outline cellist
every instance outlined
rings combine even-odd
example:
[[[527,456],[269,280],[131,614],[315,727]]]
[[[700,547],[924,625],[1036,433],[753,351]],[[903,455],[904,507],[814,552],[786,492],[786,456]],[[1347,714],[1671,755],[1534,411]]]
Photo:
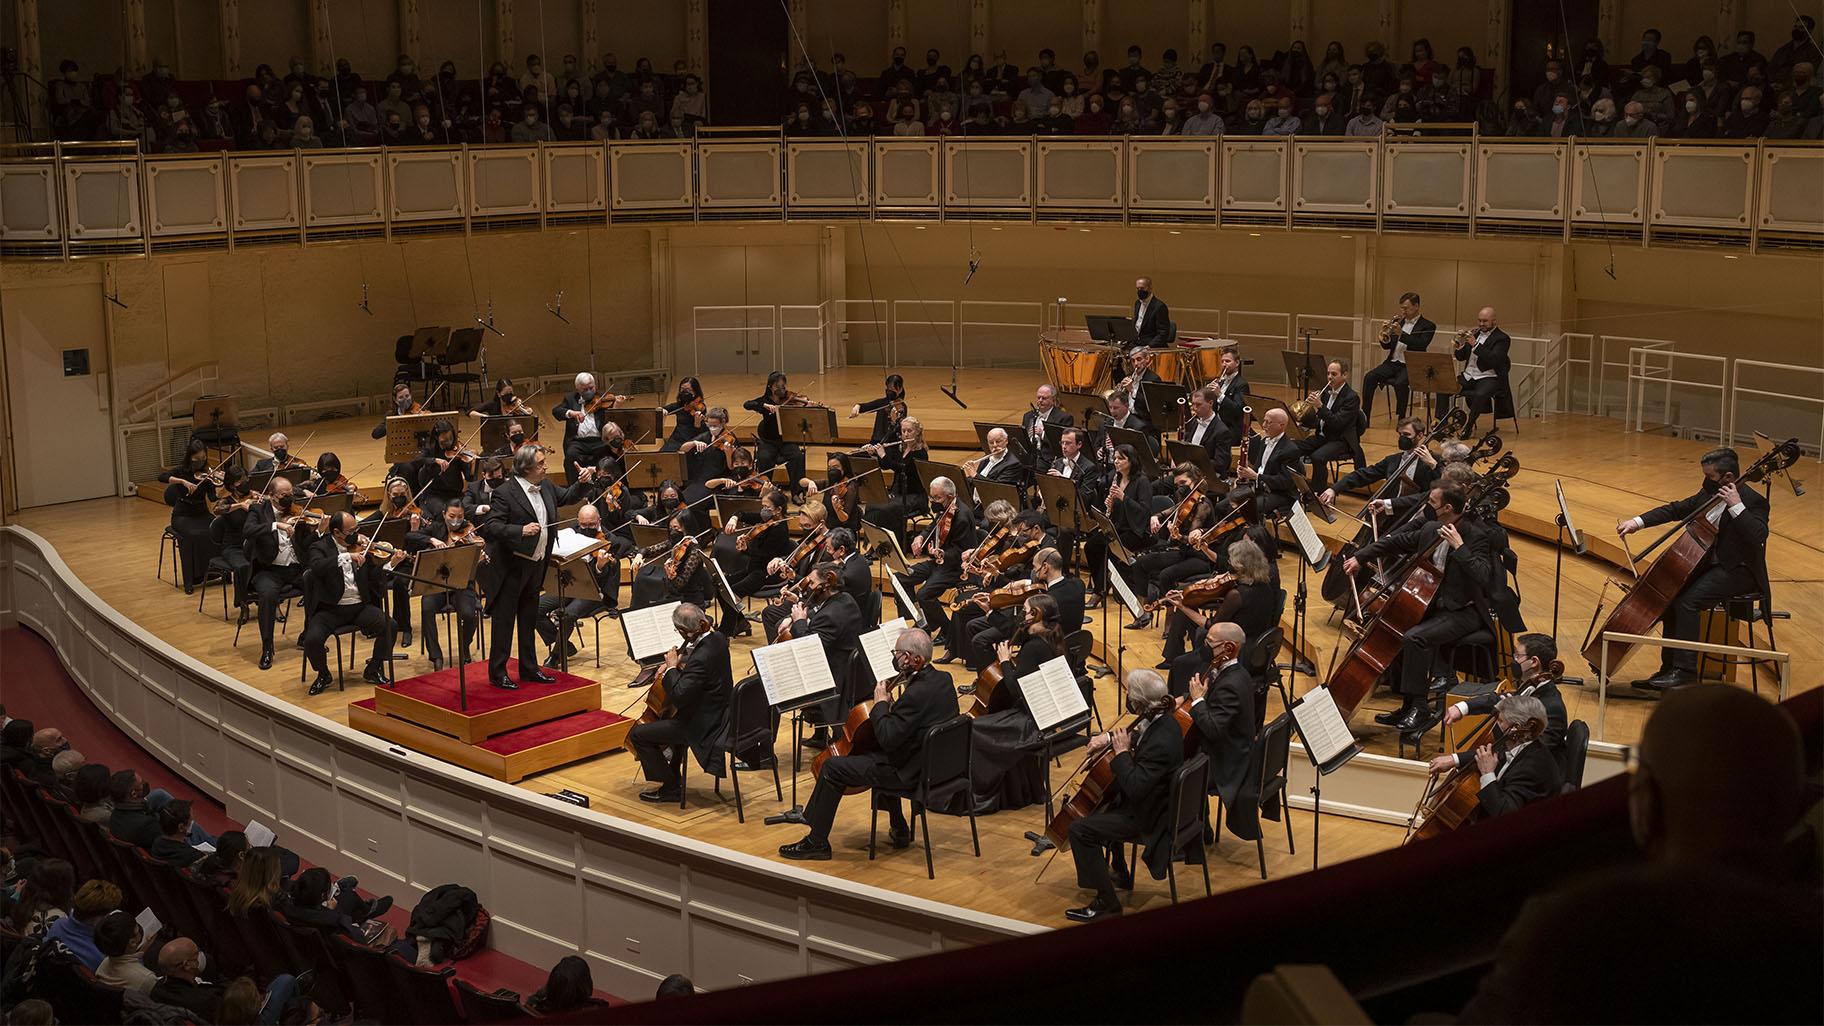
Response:
[[[1564,776],[1555,754],[1540,739],[1547,722],[1546,710],[1540,699],[1532,695],[1508,694],[1495,709],[1498,740],[1477,747],[1472,757],[1479,777],[1477,804],[1471,821],[1509,813],[1531,803],[1560,793]],[[1439,772],[1439,760],[1451,759],[1445,770],[1456,767],[1456,756],[1441,756],[1432,764],[1432,772]]]
[[[781,846],[778,853],[785,859],[827,861],[833,856],[829,836],[840,801],[849,787],[890,787],[898,789],[917,785],[925,733],[957,716],[956,694],[950,675],[931,665],[932,644],[928,633],[916,628],[906,628],[895,640],[892,660],[897,677],[877,683],[869,703],[868,719],[877,747],[871,751],[832,757],[825,763],[803,813],[810,832],[799,841]],[[911,844],[910,830],[899,799],[884,801],[876,797],[877,806],[884,805],[890,820],[889,843],[901,850]],[[896,699],[889,694],[893,684],[904,684]]]
[[[1539,738],[1555,755],[1564,749],[1568,718],[1558,679],[1562,666],[1557,661],[1557,647],[1554,639],[1547,634],[1529,633],[1516,638],[1512,662],[1508,668],[1511,678],[1519,687],[1513,694],[1530,695],[1539,699],[1546,714],[1546,724]],[[1492,713],[1503,694],[1492,691],[1453,704],[1445,710],[1444,723],[1449,725],[1471,714],[1486,715]],[[1432,773],[1444,772],[1457,767],[1466,768],[1475,761],[1474,752],[1465,751],[1439,755],[1430,761]],[[1505,751],[1505,740],[1497,737],[1495,744],[1497,756]]]
[[[1095,891],[1095,898],[1085,906],[1068,909],[1064,916],[1072,921],[1086,922],[1118,916],[1122,910],[1115,888],[1132,886],[1132,871],[1125,862],[1124,843],[1145,840],[1144,860],[1156,879],[1168,872],[1172,835],[1169,797],[1172,778],[1184,760],[1184,736],[1168,712],[1174,704],[1157,672],[1138,668],[1125,676],[1125,710],[1136,718],[1133,726],[1094,736],[1086,749],[1092,757],[1106,749],[1111,752],[1115,794],[1107,806],[1072,822],[1068,832],[1079,887]]]
[[[1700,460],[1704,478],[1700,491],[1684,499],[1652,509],[1638,516],[1617,521],[1617,534],[1625,536],[1651,526],[1682,521],[1715,497],[1724,502],[1715,540],[1662,617],[1664,638],[1686,641],[1698,640],[1700,614],[1721,600],[1741,595],[1759,595],[1763,607],[1770,594],[1765,558],[1770,506],[1766,497],[1748,485],[1737,482],[1741,465],[1735,449],[1725,447],[1709,450]],[[1634,688],[1660,690],[1697,682],[1696,651],[1663,646],[1659,672],[1648,678],[1631,682]]]
[[[698,606],[685,602],[673,610],[672,623],[685,643],[665,653],[663,675],[655,685],[663,687],[669,715],[636,724],[628,733],[628,744],[638,759],[645,777],[658,787],[639,793],[640,800],[660,804],[677,803],[681,798],[680,767],[688,748],[705,771],[718,778],[724,775],[724,764],[717,743],[725,727],[734,686],[727,639],[712,629],[708,615]]]

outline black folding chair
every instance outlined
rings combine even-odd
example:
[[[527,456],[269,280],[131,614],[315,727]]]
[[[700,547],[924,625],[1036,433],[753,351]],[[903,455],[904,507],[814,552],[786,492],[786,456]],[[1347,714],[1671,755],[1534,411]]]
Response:
[[[959,715],[948,722],[934,727],[927,732],[920,758],[922,765],[918,784],[908,789],[876,788],[876,798],[910,799],[915,832],[919,820],[923,820],[924,848],[928,878],[934,879],[934,866],[929,829],[928,808],[933,803],[942,804],[957,794],[973,795],[972,755],[972,735],[973,719]],[[966,804],[975,856],[979,859],[982,849],[971,799]],[[877,801],[871,815],[869,849],[870,861],[875,857],[879,809]]]

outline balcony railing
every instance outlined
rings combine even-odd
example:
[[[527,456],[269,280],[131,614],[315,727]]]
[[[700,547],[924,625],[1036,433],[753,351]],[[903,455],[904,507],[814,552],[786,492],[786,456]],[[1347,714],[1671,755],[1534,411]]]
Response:
[[[1717,245],[1761,250],[1824,250],[1824,143],[1783,141],[1527,140],[1402,136],[1372,139],[1111,137],[806,139],[718,133],[693,140],[142,155],[107,144],[31,144],[0,149],[0,256],[40,259],[577,225],[884,220],[969,220],[1414,232],[1464,236],[1621,239],[1644,245]]]

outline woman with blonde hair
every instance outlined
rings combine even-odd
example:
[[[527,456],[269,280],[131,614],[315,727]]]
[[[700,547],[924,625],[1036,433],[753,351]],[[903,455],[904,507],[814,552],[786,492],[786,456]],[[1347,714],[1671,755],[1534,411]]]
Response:
[[[249,850],[242,859],[235,881],[229,892],[227,903],[229,913],[236,918],[246,918],[255,908],[268,909],[272,907],[280,891],[281,878],[280,859],[275,852],[265,849]]]

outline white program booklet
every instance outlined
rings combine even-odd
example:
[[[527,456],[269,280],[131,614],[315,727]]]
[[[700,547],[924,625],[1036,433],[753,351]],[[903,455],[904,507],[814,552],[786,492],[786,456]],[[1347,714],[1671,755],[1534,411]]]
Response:
[[[1349,748],[1356,741],[1327,687],[1319,686],[1306,693],[1299,702],[1292,706],[1291,712],[1311,758],[1318,765],[1326,764]]]
[[[140,927],[145,937],[150,938],[157,934],[163,924],[151,908],[147,907],[135,917],[135,921]]]
[[[1043,732],[1089,713],[1089,708],[1066,657],[1060,656],[1041,664],[1038,671],[1018,679],[1018,685],[1038,728]]]
[[[814,635],[753,649],[752,657],[771,706],[803,705],[809,700],[833,695],[837,689],[829,668],[821,636]]]
[[[859,641],[868,661],[874,680],[878,681],[892,678],[896,673],[892,664],[892,650],[897,638],[907,625],[904,616],[883,622],[876,630],[861,635]]]
[[[683,638],[672,624],[672,613],[681,603],[677,601],[623,612],[620,622],[627,636],[630,652],[637,661],[662,656],[669,650],[683,647]]]
[[[270,845],[276,839],[276,834],[272,829],[257,821],[250,821],[243,831],[250,848],[258,848]]]

